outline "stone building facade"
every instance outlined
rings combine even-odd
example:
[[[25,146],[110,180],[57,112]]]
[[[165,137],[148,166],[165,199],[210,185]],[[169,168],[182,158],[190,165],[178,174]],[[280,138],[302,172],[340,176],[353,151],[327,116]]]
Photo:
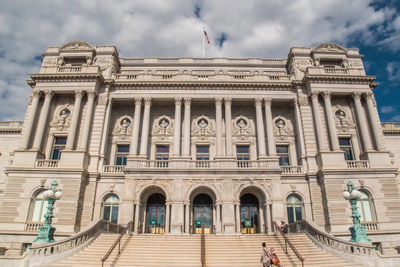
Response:
[[[379,243],[384,252],[393,254],[400,241],[399,144],[399,137],[393,124],[395,134],[384,136],[377,111],[373,91],[377,85],[373,77],[365,74],[362,58],[357,49],[347,49],[335,44],[324,43],[312,48],[292,47],[286,59],[240,58],[121,58],[115,46],[93,46],[84,42],[72,42],[60,47],[49,47],[43,55],[43,64],[38,74],[32,74],[28,83],[33,89],[19,139],[11,142],[15,149],[0,164],[6,165],[2,183],[0,230],[0,246],[6,248],[5,255],[16,255],[34,239],[46,205],[40,194],[51,181],[57,180],[64,196],[56,203],[54,223],[57,237],[67,236],[101,218],[124,224],[134,221],[134,233],[169,234],[197,234],[200,227],[207,233],[220,235],[270,233],[273,221],[309,220],[334,235],[348,237],[351,223],[349,204],[342,196],[345,183],[351,179],[364,194],[360,204],[362,219],[373,242]]]

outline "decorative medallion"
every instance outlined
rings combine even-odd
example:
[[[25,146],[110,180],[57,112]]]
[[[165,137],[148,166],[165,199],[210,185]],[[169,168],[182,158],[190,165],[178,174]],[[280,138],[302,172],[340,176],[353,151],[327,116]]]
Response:
[[[123,139],[125,139],[128,134],[129,137],[132,133],[132,124],[133,120],[130,116],[126,115],[125,115],[117,119],[113,131],[113,135],[121,137]]]
[[[206,116],[202,115],[194,120],[192,124],[192,135],[197,135],[204,136],[213,135],[213,124],[212,124],[210,119]]]
[[[58,107],[57,109],[56,109],[54,117],[50,124],[52,127],[56,127],[58,131],[63,131],[68,127],[69,127],[71,119],[71,108],[69,104]]]
[[[171,118],[165,115],[162,115],[154,121],[153,126],[152,134],[155,135],[172,135],[173,133],[173,123]]]

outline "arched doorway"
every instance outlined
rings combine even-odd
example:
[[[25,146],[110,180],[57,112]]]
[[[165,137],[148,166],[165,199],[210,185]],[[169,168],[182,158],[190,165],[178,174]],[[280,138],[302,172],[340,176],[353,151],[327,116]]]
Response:
[[[289,224],[299,220],[302,220],[303,216],[302,211],[303,210],[302,206],[302,202],[300,198],[296,195],[292,194],[287,197],[286,202],[287,212],[288,222]]]
[[[150,196],[147,201],[147,205],[146,214],[147,215],[146,222],[146,233],[159,234],[164,234],[165,232],[165,207],[166,201],[165,196],[159,193],[155,193]]]
[[[256,196],[250,193],[245,193],[247,194],[243,194],[240,198],[240,213],[241,233],[244,234],[251,234],[258,233],[259,231],[259,202]]]
[[[194,233],[199,234],[203,233],[208,234],[213,233],[213,201],[211,197],[207,194],[201,193],[196,196],[193,200],[193,223]]]

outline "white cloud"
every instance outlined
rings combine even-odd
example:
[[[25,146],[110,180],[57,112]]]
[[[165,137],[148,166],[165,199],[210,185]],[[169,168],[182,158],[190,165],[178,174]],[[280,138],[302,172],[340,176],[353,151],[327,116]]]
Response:
[[[116,45],[121,56],[138,57],[152,56],[157,57],[200,57],[202,49],[202,27],[206,26],[212,45],[207,47],[206,56],[255,57],[286,57],[291,46],[311,46],[321,42],[332,41],[345,45],[356,32],[367,42],[376,42],[375,37],[370,28],[374,25],[380,27],[389,18],[394,20],[395,12],[390,9],[375,10],[369,5],[372,0],[327,0],[323,1],[293,0],[270,1],[258,0],[247,1],[215,0],[158,1],[154,0],[140,1],[121,0],[117,1],[93,0],[47,1],[43,0],[31,1],[12,1],[0,0],[0,119],[23,119],[24,114],[31,89],[25,83],[29,73],[39,72],[40,63],[33,60],[49,46],[60,46],[72,40],[83,40],[96,45]],[[214,41],[223,33],[228,37],[221,49]],[[393,30],[400,32],[400,19],[396,18]],[[196,5],[200,6],[200,20],[196,18],[194,11]],[[391,44],[390,37],[384,42]]]
[[[400,115],[396,115],[392,117],[389,121],[392,122],[400,122]]]
[[[391,113],[397,110],[396,109],[394,106],[382,106],[380,110],[381,110],[381,113],[386,114]]]
[[[400,79],[400,63],[398,62],[389,62],[386,67],[386,70],[388,74],[388,79],[391,80],[396,80]]]

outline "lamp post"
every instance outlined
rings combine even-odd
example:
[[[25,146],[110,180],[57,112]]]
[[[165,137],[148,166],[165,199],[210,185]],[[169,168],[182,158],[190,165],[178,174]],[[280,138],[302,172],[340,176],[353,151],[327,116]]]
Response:
[[[357,206],[357,202],[361,196],[361,192],[356,189],[353,182],[349,181],[347,184],[347,190],[344,190],[343,194],[344,198],[350,201],[352,212],[351,216],[353,220],[353,227],[350,227],[349,229],[351,233],[351,237],[350,242],[369,242],[372,240],[366,236],[366,227],[360,224],[360,214],[358,213]]]
[[[61,198],[62,194],[61,190],[57,189],[58,184],[57,181],[53,181],[48,189],[49,190],[44,191],[43,194],[44,198],[48,201],[47,211],[44,215],[45,220],[43,225],[38,227],[38,235],[34,241],[32,242],[53,242],[55,241],[53,237],[54,233],[56,229],[55,228],[51,226],[52,218],[54,217],[53,210],[56,199],[57,200]]]

